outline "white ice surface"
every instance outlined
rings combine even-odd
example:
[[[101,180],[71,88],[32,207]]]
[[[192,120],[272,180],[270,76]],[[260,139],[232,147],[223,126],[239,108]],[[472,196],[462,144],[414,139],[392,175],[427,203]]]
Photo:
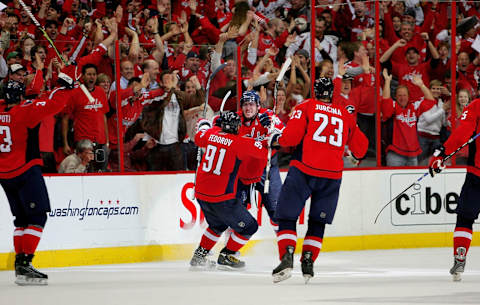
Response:
[[[247,269],[242,272],[211,271],[207,272],[190,272],[186,261],[112,265],[43,269],[50,277],[48,287],[21,287],[14,285],[14,271],[0,272],[0,305],[30,304],[35,305],[111,305],[153,305],[187,304],[192,305],[221,305],[306,304],[472,304],[480,304],[480,247],[471,247],[467,261],[466,269],[461,282],[453,282],[448,271],[453,261],[451,248],[338,252],[321,253],[315,265],[315,277],[305,286],[297,257],[292,278],[278,284],[272,284],[271,270],[279,263],[273,249],[270,255],[256,254],[242,258],[247,262]]]

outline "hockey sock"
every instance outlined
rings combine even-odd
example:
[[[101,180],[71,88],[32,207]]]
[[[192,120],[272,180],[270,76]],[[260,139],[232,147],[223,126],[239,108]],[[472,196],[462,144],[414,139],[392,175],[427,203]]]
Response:
[[[297,237],[296,231],[288,230],[280,230],[277,235],[277,240],[279,252],[279,255],[280,261],[286,252],[286,248],[287,246],[291,246],[296,247]]]
[[[35,251],[41,238],[43,230],[43,228],[37,226],[29,225],[24,231],[22,241],[23,248],[23,252],[26,254],[34,254]]]
[[[16,254],[23,253],[23,239],[25,227],[16,227],[14,231],[13,238],[14,247],[15,251]]]
[[[320,251],[322,247],[323,238],[325,229],[325,223],[320,222],[312,220],[308,220],[308,229],[306,235],[304,239],[302,253],[309,250],[312,254],[312,260],[315,261],[318,256]]]
[[[291,246],[296,247],[297,238],[296,227],[296,220],[277,219],[279,227],[277,234],[277,240],[279,251],[279,255],[280,261],[286,252],[286,247]]]
[[[312,254],[312,260],[315,261],[318,256],[320,251],[322,247],[322,243],[323,239],[315,236],[306,236],[303,243],[302,254],[306,251],[310,251]],[[303,254],[301,259],[302,260],[303,258]]]
[[[471,243],[473,230],[473,220],[467,219],[459,215],[457,217],[457,221],[453,236],[454,249],[454,256],[457,255],[456,249],[459,247],[464,247],[466,250],[465,256],[467,254]]]
[[[228,240],[225,248],[226,248],[231,251],[236,252],[240,250],[248,241],[250,237],[251,236],[243,236],[234,231],[233,231]]]
[[[464,247],[466,250],[465,256],[467,254],[469,249],[472,237],[472,230],[467,228],[457,227],[456,227],[454,231],[453,237],[454,249],[454,256],[457,255],[456,249],[459,247]]]
[[[207,228],[203,235],[201,239],[200,246],[207,250],[211,250],[215,245],[216,244],[220,237],[220,235],[219,235],[214,232],[209,228]]]

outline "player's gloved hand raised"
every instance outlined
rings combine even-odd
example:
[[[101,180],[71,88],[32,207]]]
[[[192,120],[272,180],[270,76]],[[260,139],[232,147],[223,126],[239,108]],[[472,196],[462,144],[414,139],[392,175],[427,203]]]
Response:
[[[71,77],[64,73],[60,72],[58,75],[58,80],[57,80],[60,85],[61,86],[66,88],[67,89],[73,89],[74,87],[74,81]]]
[[[264,112],[258,116],[260,123],[263,127],[270,127],[272,121],[267,112]]]
[[[430,161],[429,166],[429,172],[432,177],[436,174],[441,172],[447,166],[444,164],[445,152],[445,148],[442,146],[434,151],[434,153]]]
[[[273,133],[270,137],[268,141],[269,147],[271,147],[273,149],[277,149],[277,150],[281,148],[280,144],[278,143],[278,139],[281,135],[281,133]]]
[[[211,128],[212,126],[211,122],[209,120],[202,118],[198,120],[196,126],[196,130],[197,134],[198,132],[206,130]]]

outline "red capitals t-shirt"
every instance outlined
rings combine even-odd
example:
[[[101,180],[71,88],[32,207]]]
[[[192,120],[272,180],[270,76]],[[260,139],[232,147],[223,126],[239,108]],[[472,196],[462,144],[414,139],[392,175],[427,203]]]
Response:
[[[368,146],[368,141],[366,137],[360,130],[356,124],[354,118],[342,107],[323,102],[313,99],[308,99],[296,106],[289,120],[286,127],[278,140],[280,145],[285,147],[292,146],[297,146],[292,159],[290,166],[294,166],[304,173],[313,176],[334,179],[339,179],[342,177],[343,165],[343,158],[345,145],[348,145],[354,156],[361,159],[366,153]]]
[[[392,69],[392,75],[396,76],[399,80],[399,84],[407,86],[409,94],[409,101],[414,102],[420,100],[424,95],[420,88],[412,82],[414,75],[420,75],[425,85],[430,83],[430,77],[431,69],[430,62],[421,63],[415,66],[412,66],[398,62],[393,62]]]
[[[195,137],[195,142],[197,146],[205,148],[205,152],[203,155],[197,174],[195,189],[195,195],[198,199],[213,203],[233,199],[237,191],[238,171],[241,161],[249,157],[257,158],[261,160],[266,160],[267,156],[267,149],[262,143],[253,139],[222,132],[219,127],[214,127],[205,131],[198,132]]]
[[[71,96],[67,104],[65,111],[73,121],[74,135],[74,141],[76,142],[82,139],[88,139],[99,144],[106,144],[104,115],[109,111],[109,106],[107,101],[107,97],[103,88],[96,85],[94,91],[90,92],[95,101],[91,104],[88,99],[80,88],[76,88],[71,91]]]
[[[393,116],[394,121],[393,126],[393,132],[392,143],[387,147],[386,151],[393,151],[403,156],[411,157],[418,156],[422,151],[419,144],[417,132],[417,121],[419,116],[424,112],[432,108],[436,103],[436,101],[430,100],[424,100],[413,103],[408,103],[404,109],[398,103],[390,98],[388,99],[382,98],[381,105],[381,109],[383,120],[386,120]]]

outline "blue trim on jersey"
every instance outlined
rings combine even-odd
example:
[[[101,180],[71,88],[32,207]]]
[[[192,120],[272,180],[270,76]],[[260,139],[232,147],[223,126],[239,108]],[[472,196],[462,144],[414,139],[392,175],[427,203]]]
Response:
[[[235,162],[234,168],[229,177],[229,178],[225,192],[225,194],[235,193],[234,192],[235,188],[235,184],[237,180],[238,176],[238,172],[241,161],[237,158]]]

